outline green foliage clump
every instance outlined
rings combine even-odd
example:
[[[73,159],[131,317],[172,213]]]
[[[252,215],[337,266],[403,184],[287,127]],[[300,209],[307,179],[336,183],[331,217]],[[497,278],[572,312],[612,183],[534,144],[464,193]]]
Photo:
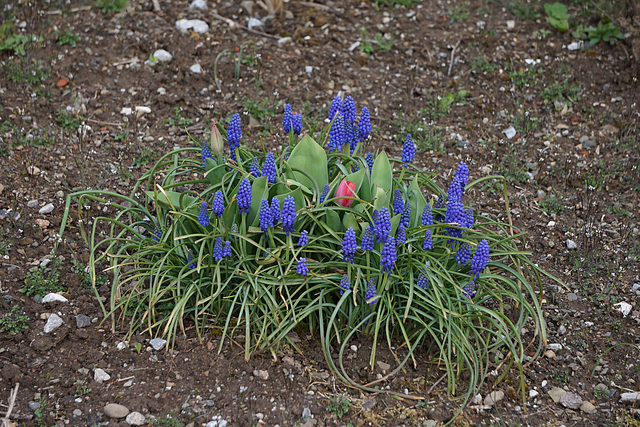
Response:
[[[25,48],[31,44],[41,43],[43,41],[42,37],[35,34],[25,34],[13,32],[13,22],[9,20],[0,25],[0,52],[5,51],[13,51],[23,57],[26,53]]]
[[[559,31],[562,32],[568,32],[570,27],[569,25],[568,14],[566,6],[561,3],[556,2],[552,4],[545,3],[544,8],[547,15],[546,18],[547,22]]]
[[[14,305],[11,309],[9,313],[4,314],[0,319],[0,333],[6,333],[15,334],[19,333],[28,328],[27,323],[30,320],[29,317],[22,313],[18,305]]]
[[[61,273],[62,258],[56,257],[51,259],[51,261],[47,266],[41,267],[39,266],[27,272],[25,279],[25,284],[21,291],[28,296],[43,297],[48,293],[65,291],[66,288],[60,277]]]
[[[572,35],[579,39],[588,40],[591,45],[596,45],[602,41],[607,42],[612,45],[616,42],[617,39],[623,39],[626,37],[613,22],[604,23],[601,20],[596,27],[590,26],[588,27],[580,26],[573,31]]]
[[[112,12],[120,12],[124,10],[128,3],[128,0],[97,0],[96,7],[100,9],[103,13]]]
[[[69,130],[76,130],[80,128],[84,122],[85,119],[81,116],[77,115],[72,112],[65,109],[61,109],[56,113],[55,120],[58,125],[64,129]]]
[[[326,408],[327,411],[334,414],[339,418],[341,418],[348,413],[349,410],[352,405],[348,398],[344,396],[339,396],[339,397],[331,399],[331,402]]]
[[[303,325],[319,338],[326,361],[341,381],[364,390],[374,390],[356,383],[342,364],[343,355],[355,337],[368,336],[373,342],[369,363],[374,366],[378,344],[393,346],[399,370],[408,363],[416,365],[415,348],[431,348],[429,366],[445,369],[449,391],[454,394],[463,371],[470,372],[465,398],[471,398],[491,371],[515,365],[521,376],[521,388],[524,394],[523,362],[526,355],[538,356],[545,350],[546,332],[536,286],[544,274],[516,244],[525,235],[511,225],[475,214],[463,205],[462,197],[468,189],[500,176],[489,176],[468,183],[468,168],[461,163],[448,191],[441,189],[431,174],[412,164],[415,147],[408,137],[401,158],[389,157],[384,151],[364,154],[365,139],[351,134],[359,145],[334,145],[340,120],[347,132],[356,128],[354,111],[351,121],[341,115],[317,134],[317,140],[307,135],[300,138],[291,131],[281,153],[257,151],[240,144],[239,115],[233,118],[227,132],[212,129],[212,144],[177,149],[163,157],[139,180],[129,197],[108,191],[88,190],[69,195],[62,223],[62,236],[72,201],[80,206],[92,201],[107,202],[120,209],[114,217],[96,217],[91,231],[81,230],[90,247],[92,268],[104,261],[113,275],[110,295],[96,295],[106,298],[105,317],[111,319],[114,332],[124,326],[130,335],[140,331],[171,340],[188,328],[202,337],[214,327],[221,335],[219,349],[241,335],[246,359],[263,350],[275,354],[286,343],[299,350],[288,334]],[[221,143],[225,137],[232,148],[231,157],[223,156]],[[107,235],[100,234],[104,223],[110,224]],[[523,328],[536,333],[521,335]],[[509,360],[497,360],[498,352]]]
[[[18,83],[26,83],[31,86],[37,85],[48,79],[52,71],[43,64],[44,63],[36,62],[28,64],[23,60],[11,60],[4,63],[5,72],[9,80]]]
[[[55,33],[57,40],[58,44],[62,46],[66,45],[75,46],[78,41],[82,38],[77,34],[74,33],[68,29],[63,30],[65,31],[56,30]]]

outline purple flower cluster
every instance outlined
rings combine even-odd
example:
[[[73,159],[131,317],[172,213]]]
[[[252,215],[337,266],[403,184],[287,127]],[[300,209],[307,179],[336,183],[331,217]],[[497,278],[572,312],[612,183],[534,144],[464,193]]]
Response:
[[[288,196],[284,199],[283,210],[282,208],[281,218],[283,229],[287,235],[294,231],[296,216],[295,200],[292,196]]]
[[[329,192],[330,186],[327,184],[325,184],[324,188],[320,196],[319,202],[322,203],[324,202]]]
[[[278,198],[277,197],[273,197],[271,201],[270,209],[270,213],[272,221],[272,227],[276,227],[280,221],[281,215],[280,202]]]
[[[262,176],[267,177],[270,183],[276,183],[276,170],[274,156],[272,152],[267,154],[263,168],[262,172]]]
[[[390,275],[395,263],[397,259],[396,247],[394,237],[388,236],[381,253],[381,269],[382,273],[386,272]]]
[[[215,216],[216,214],[216,217],[220,218],[224,212],[224,200],[222,191],[219,190],[215,192],[214,198],[212,204],[212,211]]]
[[[413,161],[415,157],[415,145],[413,140],[411,134],[407,134],[407,136],[403,145],[402,150],[401,159],[404,163],[405,169],[409,163]]]
[[[269,205],[269,201],[266,199],[262,199],[259,212],[259,223],[261,231],[266,233],[271,226],[273,225],[273,221],[272,212]]]
[[[471,262],[470,273],[474,276],[473,279],[474,280],[479,277],[480,273],[485,269],[487,264],[489,260],[489,246],[487,241],[484,239],[479,242],[476,251]]]
[[[426,204],[423,210],[423,212],[421,218],[421,224],[424,225],[432,225],[433,223],[433,217],[430,206],[429,204]]]
[[[299,114],[293,114],[292,117],[292,129],[294,133],[294,134],[299,135],[302,131],[302,122],[301,115]]]
[[[365,297],[365,298],[369,305],[371,305],[377,302],[378,297],[374,279],[371,279],[368,283],[366,290]]]
[[[303,230],[300,234],[298,245],[301,247],[305,246],[309,243],[308,232],[307,230]]]
[[[292,120],[293,112],[291,108],[290,104],[285,104],[285,108],[282,123],[284,131],[285,134],[289,134],[290,131],[292,127]]]
[[[343,102],[341,108],[341,112],[344,118],[345,122],[352,125],[355,123],[356,115],[356,110],[355,103],[352,96],[347,96]]]
[[[467,218],[462,201],[453,199],[455,200],[448,200],[445,215],[445,222],[461,227],[466,226]],[[462,238],[462,229],[449,227],[446,232],[449,236],[458,238]]]
[[[417,286],[422,289],[424,290],[428,290],[428,285],[429,283],[427,275],[422,271],[419,274],[417,282]]]
[[[467,243],[463,243],[458,249],[456,255],[456,260],[458,265],[467,263],[471,257],[471,253],[469,244]]]
[[[202,143],[201,156],[203,166],[207,166],[205,160],[208,158],[212,158],[212,155],[209,146],[209,145],[206,141]]]
[[[394,193],[393,202],[393,210],[394,214],[398,214],[403,212],[404,208],[404,203],[400,189],[396,189]]]
[[[240,213],[248,214],[252,199],[251,184],[247,178],[243,178],[241,182],[237,194],[237,199],[236,199],[238,207]]]
[[[154,236],[153,238],[156,243],[159,243],[162,237],[162,232],[159,226],[156,224],[154,228]]]
[[[371,225],[368,225],[364,231],[362,236],[361,247],[363,251],[372,250],[373,250],[374,244],[374,236],[373,229]]]
[[[249,171],[252,176],[256,177],[260,177],[261,173],[259,163],[257,157],[254,157],[252,160]]]
[[[344,126],[344,119],[342,115],[338,114],[333,121],[330,129],[329,136],[329,141],[328,146],[330,151],[336,150],[340,151],[346,142],[346,134]]]
[[[425,250],[432,249],[433,247],[433,242],[432,231],[431,229],[427,229],[426,231],[425,229],[425,235],[423,243],[423,249]]]
[[[196,263],[193,257],[190,249],[187,249],[188,253],[187,254],[187,260],[188,268],[193,269],[197,268],[196,267]]]
[[[213,257],[216,262],[221,260],[226,257],[231,257],[231,242],[227,240],[223,244],[222,238],[217,236],[213,252]]]
[[[379,211],[374,211],[374,234],[375,232],[377,242],[386,242],[388,237],[391,230],[390,213],[386,207],[382,207]]]
[[[203,227],[207,227],[209,224],[209,216],[206,202],[202,202],[198,217],[199,224]]]
[[[405,228],[401,223],[398,228],[396,237],[397,245],[402,245],[406,243],[406,235]]]
[[[372,171],[374,162],[373,155],[373,153],[369,152],[368,151],[365,157],[365,161],[366,161],[370,171]]]
[[[363,107],[361,111],[360,117],[358,123],[358,137],[360,141],[364,141],[368,138],[372,128],[371,124],[369,111],[367,107]]]
[[[328,118],[329,121],[332,121],[337,113],[339,113],[342,107],[342,101],[340,97],[341,96],[336,96],[332,101],[332,103],[330,107]]]
[[[340,284],[340,295],[343,295],[346,290],[347,292],[350,288],[350,282],[347,275],[345,274],[344,274],[341,279]]]
[[[357,248],[357,244],[355,232],[353,228],[349,227],[345,233],[342,244],[343,257],[343,261],[353,263],[354,258]]]
[[[400,224],[404,226],[404,228],[409,228],[411,215],[411,204],[408,200],[402,212],[401,217]]]
[[[237,162],[236,154],[235,150],[240,147],[240,141],[242,136],[241,127],[241,122],[239,114],[235,113],[232,117],[229,123],[227,131],[227,141],[229,145],[230,151],[230,156],[233,161]]]
[[[296,273],[300,276],[304,276],[306,277],[309,271],[306,258],[301,257],[298,261],[296,268]]]

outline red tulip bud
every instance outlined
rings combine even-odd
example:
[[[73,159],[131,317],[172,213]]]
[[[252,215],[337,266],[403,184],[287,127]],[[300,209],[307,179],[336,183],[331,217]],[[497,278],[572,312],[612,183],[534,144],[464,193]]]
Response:
[[[221,135],[215,124],[212,127],[210,140],[211,152],[218,155],[223,153],[224,143]]]
[[[343,179],[339,185],[335,193],[335,197],[337,198],[336,202],[344,207],[348,207],[352,205],[354,199],[346,198],[340,198],[343,197],[356,197],[355,190],[355,183]]]

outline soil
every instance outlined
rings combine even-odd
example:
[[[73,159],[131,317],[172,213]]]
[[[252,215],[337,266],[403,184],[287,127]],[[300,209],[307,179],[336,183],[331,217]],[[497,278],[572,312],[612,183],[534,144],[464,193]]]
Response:
[[[148,425],[204,425],[213,420],[226,420],[229,426],[269,425],[429,425],[428,420],[469,425],[637,425],[636,403],[620,403],[621,393],[638,390],[640,380],[639,339],[640,237],[639,224],[640,160],[637,31],[622,27],[628,39],[568,50],[575,39],[556,30],[541,17],[525,21],[514,14],[514,1],[470,1],[463,3],[426,0],[408,7],[377,6],[369,1],[290,1],[262,26],[247,30],[248,17],[264,18],[268,12],[254,2],[209,1],[207,11],[189,10],[189,1],[160,1],[161,12],[155,11],[151,1],[132,1],[123,12],[103,12],[91,2],[3,3],[3,18],[15,20],[15,31],[40,35],[41,42],[27,44],[24,57],[1,51],[0,92],[0,194],[1,316],[27,315],[26,328],[0,334],[0,402],[6,411],[11,390],[20,384],[10,419],[16,425],[129,425],[106,416],[104,406],[114,402],[145,415]],[[563,281],[565,286],[543,278],[543,307],[551,345],[543,358],[526,365],[527,397],[523,403],[511,377],[495,386],[489,378],[480,394],[503,390],[506,397],[487,409],[471,401],[462,409],[433,372],[409,366],[376,386],[409,394],[422,400],[397,399],[386,393],[367,394],[347,388],[330,373],[315,335],[300,335],[302,354],[284,349],[277,357],[261,353],[246,361],[240,343],[225,344],[219,353],[219,337],[179,337],[172,348],[155,351],[144,334],[124,342],[124,331],[111,329],[81,269],[90,259],[77,219],[78,208],[88,217],[113,214],[112,206],[73,204],[69,224],[58,250],[61,289],[68,302],[43,303],[23,292],[26,283],[49,258],[64,214],[65,196],[87,187],[129,194],[137,179],[163,154],[178,146],[190,146],[206,138],[210,124],[243,112],[244,140],[279,149],[283,140],[279,125],[284,104],[289,102],[309,123],[320,123],[337,94],[353,96],[358,106],[370,108],[374,128],[371,146],[398,157],[406,132],[412,133],[420,149],[416,161],[445,185],[460,159],[468,163],[472,180],[497,173],[505,175],[514,224],[529,234],[523,245],[537,264]],[[365,385],[393,370],[394,356],[381,345],[375,369],[368,368],[370,342],[362,336],[346,362],[355,379]],[[468,194],[477,212],[499,212],[505,206],[500,183],[489,181]],[[594,405],[592,413],[565,407],[547,394],[554,386],[566,389]],[[14,81],[10,63],[26,68],[38,63],[51,74],[40,83]],[[574,1],[569,10],[572,21],[595,26],[604,12]],[[206,34],[182,33],[174,25],[180,18],[203,19],[211,28]],[[47,335],[42,330],[50,314],[60,315],[64,324]],[[624,22],[635,23],[631,1],[624,9],[609,11]],[[348,412],[341,418],[330,402],[348,398]],[[171,62],[152,61],[157,48],[173,54]],[[75,45],[60,45],[65,30],[80,36]],[[104,383],[93,380],[97,367],[111,375]],[[90,325],[78,328],[77,315],[89,316]],[[136,117],[135,107],[147,106],[152,112]],[[623,316],[619,303],[631,304],[631,311]],[[512,125],[517,133],[510,139],[504,131]],[[193,64],[202,66],[200,75],[189,70]],[[123,108],[134,108],[134,115],[123,115]],[[39,213],[50,202],[54,211]],[[58,267],[48,264],[45,276]],[[303,419],[307,407],[314,418]]]

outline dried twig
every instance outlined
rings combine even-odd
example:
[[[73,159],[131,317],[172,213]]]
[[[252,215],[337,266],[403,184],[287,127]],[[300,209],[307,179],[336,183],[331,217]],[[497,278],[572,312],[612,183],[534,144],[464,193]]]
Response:
[[[249,32],[265,37],[273,38],[279,41],[280,37],[259,31],[251,29],[245,26],[244,26],[233,20],[212,12],[210,15],[214,18],[225,22],[232,28],[237,27]]]
[[[2,423],[2,427],[10,427],[11,424],[9,420],[12,411],[15,404],[15,400],[16,400],[19,387],[19,383],[16,383],[16,384],[13,390],[10,394],[8,405],[8,408],[3,418],[0,418],[0,422]]]
[[[91,6],[82,6],[84,7],[72,8],[64,12],[68,12],[75,13],[81,11],[86,11],[91,9]],[[59,9],[57,10],[51,10],[44,12],[48,15],[61,15],[64,11]]]
[[[458,41],[454,47],[451,54],[450,63],[448,70],[447,76],[450,76],[451,74],[452,68],[453,66],[455,53],[457,49],[461,42],[461,40],[458,40]]]

